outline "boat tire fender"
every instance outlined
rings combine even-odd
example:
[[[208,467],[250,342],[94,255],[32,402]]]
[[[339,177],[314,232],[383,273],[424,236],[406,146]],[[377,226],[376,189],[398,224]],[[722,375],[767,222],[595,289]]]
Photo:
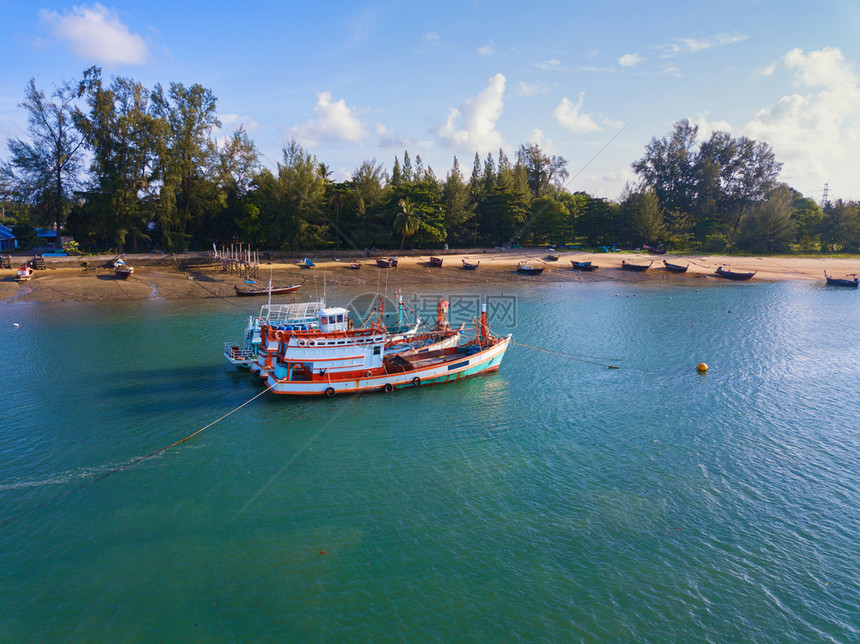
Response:
[[[382,388],[385,393],[389,393],[393,391],[394,390],[394,386],[390,383],[386,383]]]
[[[283,339],[284,333],[282,330],[277,330],[274,335],[275,339],[279,341]]]
[[[331,387],[329,387],[325,389],[325,394],[327,397],[331,397],[335,396],[335,389]]]
[[[419,386],[421,383],[421,379],[417,376],[413,378],[412,382],[413,386]]]
[[[365,375],[368,378],[372,376],[372,372],[371,371],[367,371]]]
[[[298,344],[299,347],[302,347],[306,346],[307,342],[304,340],[299,340],[297,344]]]

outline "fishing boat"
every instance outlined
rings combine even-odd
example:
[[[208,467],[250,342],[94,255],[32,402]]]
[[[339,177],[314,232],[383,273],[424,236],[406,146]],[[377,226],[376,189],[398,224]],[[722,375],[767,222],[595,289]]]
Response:
[[[636,264],[628,262],[622,260],[622,264],[621,268],[624,270],[641,272],[645,272],[650,268],[653,263],[653,261],[646,265],[644,264]]]
[[[297,263],[301,268],[310,269],[315,267],[315,262],[308,257],[306,257],[302,260]]]
[[[516,271],[523,274],[538,274],[542,273],[545,269],[545,267],[537,267],[525,261],[520,261],[517,266]]]
[[[685,273],[688,269],[689,265],[683,266],[678,264],[670,263],[665,260],[663,262],[666,269],[667,270],[674,273]]]
[[[132,274],[135,268],[128,266],[122,258],[117,258],[113,264],[115,276],[119,279],[128,280]]]
[[[430,256],[429,261],[432,267],[442,267],[443,263],[443,259],[438,257],[431,257]]]
[[[545,257],[545,261],[550,261],[554,262],[558,261],[560,257],[559,255],[550,254]]]
[[[738,281],[749,280],[757,273],[755,272],[738,272],[725,269],[720,265],[715,271],[715,275],[727,279]]]
[[[224,346],[224,355],[229,362],[237,366],[247,368],[256,362],[261,342],[261,329],[264,323],[278,327],[308,329],[318,324],[318,312],[323,305],[319,302],[276,304],[270,302],[261,306],[260,314],[256,316],[249,316],[247,325],[241,342],[226,342]]]
[[[388,257],[386,258],[377,258],[376,262],[378,267],[387,269],[392,268],[397,268],[398,264],[398,257]]]
[[[30,280],[33,276],[35,272],[33,268],[26,264],[22,264],[17,270],[15,281],[20,282],[26,281]]]
[[[296,292],[305,283],[306,279],[303,279],[300,283],[289,286],[274,286],[270,282],[268,286],[261,288],[250,288],[244,289],[234,286],[237,296],[241,296],[245,297],[250,296],[278,295]]]
[[[826,270],[825,272],[826,284],[830,286],[839,286],[844,287],[857,288],[860,283],[856,274],[849,274],[844,278],[835,278],[827,275]]]
[[[571,263],[574,270],[582,271],[586,271],[588,272],[597,270],[599,267],[595,265],[590,261],[577,261],[571,260]]]
[[[353,270],[357,270],[361,269],[361,264],[358,262],[350,262],[348,266],[348,268]]]
[[[423,320],[406,306],[398,288],[397,292],[398,300],[396,318],[393,324],[385,325],[384,299],[380,298],[378,305],[355,328],[359,330],[377,327],[383,329],[384,337],[384,346],[389,353],[406,353],[416,351],[428,351],[446,348],[457,344],[462,329],[454,330],[449,328],[447,318],[448,302],[443,298],[437,306],[437,322],[435,328],[422,330]],[[257,325],[255,356],[249,368],[252,374],[266,380],[275,367],[273,361],[280,347],[279,339],[272,333],[267,336],[261,330],[265,322]],[[326,307],[322,300],[316,310],[317,319],[308,322],[303,315],[301,325],[272,321],[267,327],[285,332],[298,331],[319,328],[319,311]],[[347,315],[346,322],[348,331],[355,327]],[[413,315],[413,320],[410,324],[406,319],[406,309]]]
[[[375,323],[366,328],[349,329],[347,310],[342,308],[324,308],[319,311],[319,328],[306,331],[284,331],[264,324],[262,331],[266,338],[277,343],[278,348],[272,359],[272,370],[265,383],[273,393],[289,395],[323,395],[330,397],[340,394],[352,394],[377,391],[389,393],[397,389],[447,382],[470,376],[497,371],[511,340],[511,335],[501,337],[491,333],[487,320],[486,305],[482,305],[480,321],[475,320],[477,337],[463,344],[438,350],[418,352],[405,352],[391,355],[386,351],[384,326]]]
[[[467,262],[466,259],[462,259],[462,265],[465,270],[477,270],[479,266],[480,262],[480,261],[473,263]]]

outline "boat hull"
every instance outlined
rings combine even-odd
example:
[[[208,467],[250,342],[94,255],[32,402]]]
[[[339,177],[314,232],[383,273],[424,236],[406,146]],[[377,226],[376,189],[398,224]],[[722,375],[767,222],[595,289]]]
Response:
[[[853,280],[827,277],[826,280],[826,284],[829,286],[835,286],[851,288],[858,288],[858,280],[856,279]]]
[[[674,264],[664,261],[664,265],[667,270],[674,273],[685,273],[688,269],[689,265],[685,266]]]
[[[719,277],[726,279],[737,281],[741,281],[750,280],[755,274],[755,272],[749,273],[742,273],[734,272],[718,268],[714,274]]]
[[[307,381],[297,380],[278,380],[273,374],[269,374],[266,382],[271,391],[278,394],[306,396],[321,395],[329,396],[373,392],[388,392],[398,389],[444,383],[464,378],[492,372],[498,369],[511,340],[510,334],[490,347],[472,355],[458,354],[445,361],[438,361],[407,371],[392,373],[382,373],[356,378],[345,378],[337,375],[331,378]]]
[[[622,262],[622,269],[624,270],[638,272],[644,272],[650,269],[651,264],[645,265],[633,264],[625,262]]]

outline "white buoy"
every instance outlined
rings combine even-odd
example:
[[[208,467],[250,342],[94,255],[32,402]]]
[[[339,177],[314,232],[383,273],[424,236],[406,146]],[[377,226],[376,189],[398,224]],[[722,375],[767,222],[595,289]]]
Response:
[[[15,322],[14,325],[14,327],[19,327],[19,323]]]

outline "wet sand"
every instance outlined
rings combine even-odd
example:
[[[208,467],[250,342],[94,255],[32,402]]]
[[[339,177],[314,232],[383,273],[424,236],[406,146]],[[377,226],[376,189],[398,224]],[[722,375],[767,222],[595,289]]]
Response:
[[[330,287],[405,288],[431,288],[443,284],[472,284],[486,286],[523,282],[540,283],[615,281],[629,282],[705,280],[722,281],[713,271],[719,266],[742,272],[757,271],[753,280],[824,280],[824,272],[837,277],[860,272],[860,258],[800,257],[731,257],[704,255],[650,255],[643,253],[592,253],[562,250],[558,261],[548,261],[545,249],[515,249],[506,251],[484,250],[437,253],[444,260],[441,268],[431,266],[428,255],[400,256],[397,269],[378,269],[373,257],[351,258],[345,254],[318,254],[315,269],[303,269],[296,264],[296,258],[264,261],[257,272],[256,287],[265,287],[270,277],[274,284],[285,286],[307,281],[294,297],[304,301],[304,293],[322,289],[323,280]],[[0,303],[24,302],[101,301],[235,297],[235,287],[250,288],[243,276],[223,272],[211,265],[205,265],[202,255],[172,256],[128,255],[125,261],[136,269],[129,280],[119,280],[109,266],[113,257],[46,258],[47,270],[37,270],[32,280],[20,283],[14,281],[16,270],[0,269]],[[521,260],[546,268],[542,274],[530,276],[518,274],[515,267]],[[638,264],[652,263],[650,270],[643,273],[621,270],[622,260]],[[592,273],[572,270],[571,261],[591,261],[600,268]],[[690,267],[685,274],[671,273],[664,268],[663,260]],[[476,271],[463,270],[462,259],[481,264]],[[360,261],[361,270],[349,269],[349,261]]]

